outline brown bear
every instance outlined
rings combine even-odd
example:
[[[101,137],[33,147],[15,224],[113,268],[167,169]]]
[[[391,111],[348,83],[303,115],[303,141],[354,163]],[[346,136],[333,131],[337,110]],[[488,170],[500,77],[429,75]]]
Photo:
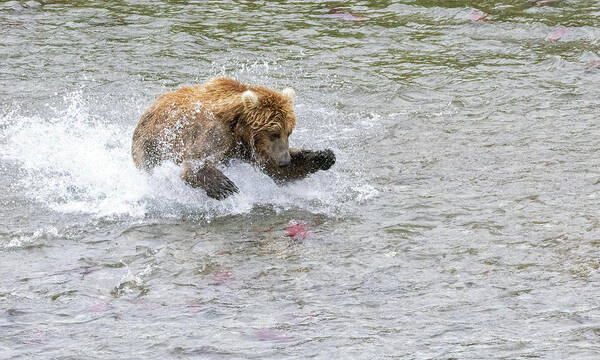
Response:
[[[335,162],[335,156],[332,150],[301,150],[288,148],[288,139],[295,126],[295,115],[292,107],[295,94],[289,87],[280,93],[264,87],[248,86],[229,78],[217,78],[200,85],[186,87],[161,95],[142,116],[133,134],[132,153],[137,168],[149,170],[164,161],[172,161],[183,166],[180,177],[190,186],[203,188],[210,197],[220,200],[239,191],[236,185],[219,170],[216,165],[235,158],[255,164],[278,183],[300,179],[319,170],[328,170]]]

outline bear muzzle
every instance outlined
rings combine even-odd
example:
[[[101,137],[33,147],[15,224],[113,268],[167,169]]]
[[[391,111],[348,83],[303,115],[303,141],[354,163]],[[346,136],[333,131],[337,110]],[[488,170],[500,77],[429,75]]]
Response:
[[[281,167],[286,167],[290,165],[291,161],[291,157],[289,151],[286,151],[283,156],[279,158],[278,165]]]
[[[285,167],[291,164],[291,159],[287,137],[280,137],[275,140],[271,140],[270,145],[270,160],[272,164],[281,167]]]

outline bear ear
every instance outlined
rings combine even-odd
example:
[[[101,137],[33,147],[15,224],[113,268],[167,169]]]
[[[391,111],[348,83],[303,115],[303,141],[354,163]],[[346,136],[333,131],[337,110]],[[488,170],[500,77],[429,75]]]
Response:
[[[282,90],[282,95],[287,98],[290,102],[291,103],[293,103],[295,98],[295,91],[291,88],[286,88]]]
[[[247,109],[252,109],[256,107],[258,105],[259,101],[258,97],[254,92],[250,90],[246,90],[246,91],[242,93],[241,98],[242,96],[242,102],[246,108]]]

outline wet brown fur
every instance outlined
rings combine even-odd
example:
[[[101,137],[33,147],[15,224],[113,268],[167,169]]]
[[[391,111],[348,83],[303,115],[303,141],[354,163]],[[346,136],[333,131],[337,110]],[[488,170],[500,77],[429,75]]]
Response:
[[[132,153],[136,167],[149,170],[167,159],[183,166],[181,176],[184,181],[192,186],[204,188],[209,196],[220,199],[237,192],[237,187],[214,166],[231,158],[238,158],[256,164],[277,181],[293,180],[302,178],[321,169],[326,170],[335,163],[335,157],[330,150],[320,151],[289,149],[291,167],[280,167],[270,160],[268,134],[278,133],[286,142],[295,125],[295,115],[291,98],[264,87],[248,86],[229,78],[217,78],[200,85],[186,87],[161,95],[142,116],[133,134]],[[242,94],[250,89],[256,96],[257,102],[249,101],[245,103]]]
[[[265,87],[251,87],[229,78],[218,78],[201,85],[186,87],[161,95],[142,116],[133,136],[132,152],[135,164],[141,168],[149,169],[165,160],[172,160],[179,164],[185,159],[201,159],[211,156],[222,157],[218,161],[225,157],[241,157],[247,160],[257,160],[249,158],[254,153],[267,157],[261,138],[267,130],[278,129],[289,136],[295,125],[295,117],[290,100],[278,93]],[[241,94],[247,90],[252,90],[258,97],[259,105],[248,111],[243,105]],[[193,145],[204,134],[213,136],[206,136],[209,143]]]

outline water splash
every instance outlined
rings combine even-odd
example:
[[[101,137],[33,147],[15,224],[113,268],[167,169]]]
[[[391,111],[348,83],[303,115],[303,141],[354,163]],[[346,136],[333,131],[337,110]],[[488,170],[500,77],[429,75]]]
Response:
[[[130,130],[124,127],[106,122],[89,113],[81,93],[75,93],[64,99],[67,103],[65,109],[49,109],[47,116],[36,115],[32,116],[13,114],[11,118],[3,117],[1,123],[8,128],[4,132],[6,144],[0,155],[3,160],[16,160],[27,173],[20,181],[28,196],[58,212],[90,212],[101,216],[109,214],[127,214],[133,216],[141,216],[145,211],[144,206],[138,202],[149,190],[148,178],[137,171],[130,160],[128,151]]]
[[[136,170],[130,155],[131,137],[136,121],[130,121],[126,112],[122,119],[107,119],[100,109],[96,110],[84,97],[82,92],[76,92],[65,97],[59,106],[47,108],[44,113],[26,114],[19,108],[13,108],[0,114],[0,141],[5,144],[0,151],[0,161],[16,162],[24,174],[18,181],[24,197],[34,200],[59,213],[77,213],[90,214],[96,217],[126,216],[140,218],[149,216],[178,217],[191,212],[203,218],[249,212],[255,205],[269,204],[279,209],[300,208],[310,211],[332,214],[339,210],[340,199],[350,190],[351,182],[343,179],[333,171],[315,174],[309,178],[286,186],[278,186],[268,177],[248,164],[234,161],[230,166],[221,169],[240,187],[240,193],[223,201],[218,201],[207,197],[203,191],[186,186],[179,177],[180,168],[172,163],[165,163],[149,174]]]

